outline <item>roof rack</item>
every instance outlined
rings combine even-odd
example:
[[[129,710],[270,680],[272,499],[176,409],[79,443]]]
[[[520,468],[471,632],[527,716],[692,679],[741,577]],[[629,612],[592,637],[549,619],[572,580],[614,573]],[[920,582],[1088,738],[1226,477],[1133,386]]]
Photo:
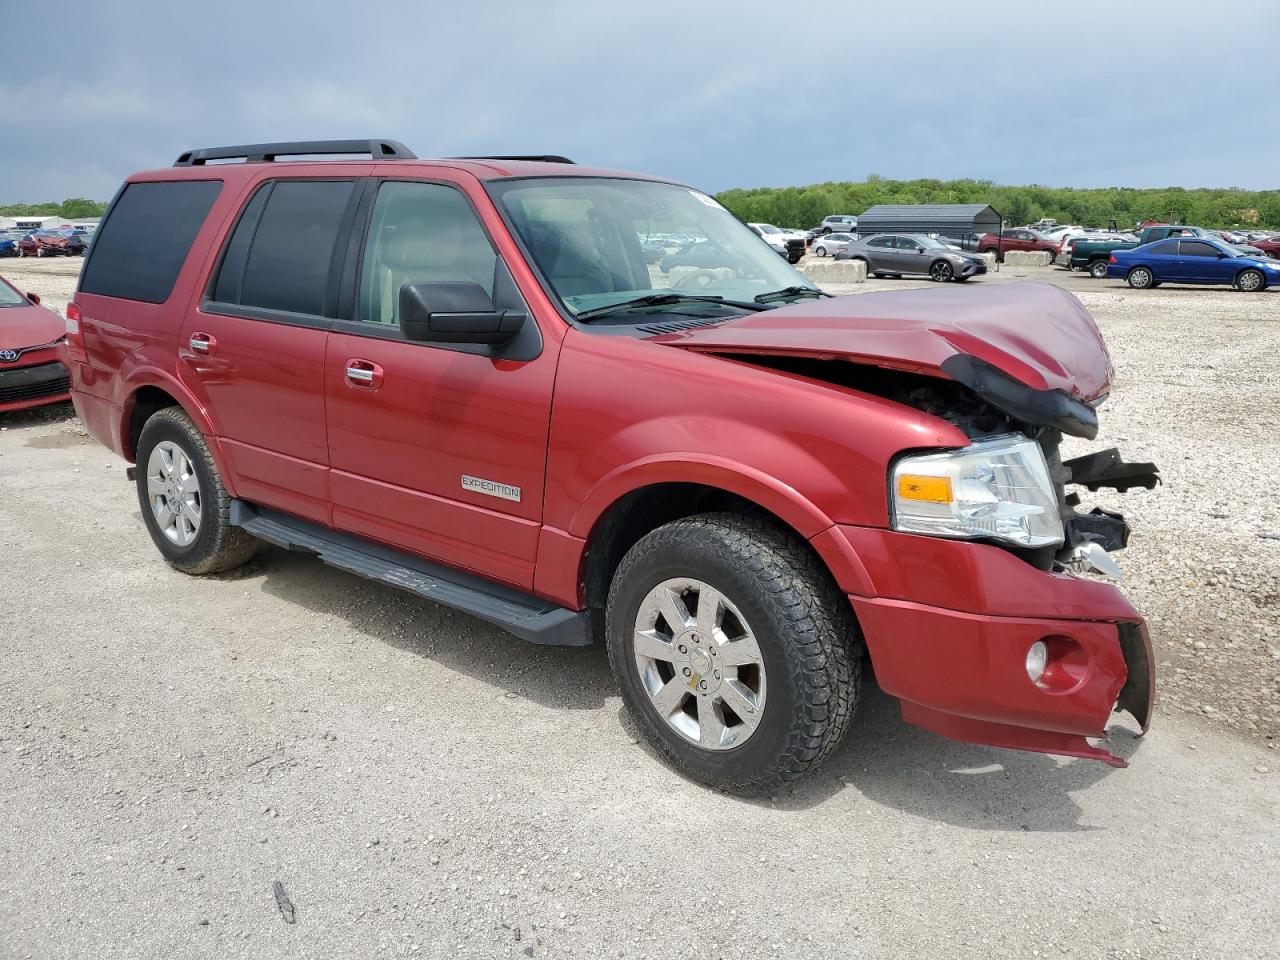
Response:
[[[350,154],[369,154],[372,159],[383,160],[416,159],[416,155],[398,141],[378,139],[300,141],[203,148],[184,152],[175,160],[174,167],[201,166],[212,160],[240,159],[247,163],[274,162],[279,157]]]
[[[567,164],[574,165],[574,161],[561,155],[511,155],[507,156],[476,156],[454,157],[449,159],[462,160],[489,160],[512,161],[529,161]]]

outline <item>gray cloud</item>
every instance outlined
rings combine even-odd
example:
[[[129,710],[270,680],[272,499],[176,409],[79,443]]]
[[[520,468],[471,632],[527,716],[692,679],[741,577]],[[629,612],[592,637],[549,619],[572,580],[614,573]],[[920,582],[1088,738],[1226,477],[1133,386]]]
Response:
[[[124,175],[168,163],[186,148],[224,143],[375,135],[401,139],[422,156],[480,153],[558,152],[592,164],[657,172],[713,190],[732,186],[787,185],[866,177],[978,177],[1010,184],[1274,187],[1280,128],[1270,122],[1265,82],[1280,32],[1264,13],[1243,31],[1238,16],[1210,17],[1201,2],[1083,4],[1077,17],[1055,4],[964,4],[916,0],[914,4],[733,2],[543,3],[222,3],[211,5],[123,2],[51,7],[0,0],[8,45],[46,53],[47,62],[9,71],[0,102],[0,202],[110,196]]]

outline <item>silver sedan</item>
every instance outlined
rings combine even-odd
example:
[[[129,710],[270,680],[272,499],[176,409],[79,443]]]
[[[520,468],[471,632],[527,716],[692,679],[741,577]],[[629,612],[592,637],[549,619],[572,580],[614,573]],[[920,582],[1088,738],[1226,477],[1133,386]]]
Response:
[[[821,236],[814,240],[811,247],[811,252],[820,257],[833,256],[846,249],[852,244],[857,242],[858,238],[855,234],[833,232],[833,233]]]
[[[938,282],[967,280],[971,277],[987,273],[986,261],[980,256],[964,252],[927,235],[911,234],[881,234],[852,243],[837,254],[837,259],[852,259],[866,261],[868,273],[878,277],[888,276],[925,275]]]

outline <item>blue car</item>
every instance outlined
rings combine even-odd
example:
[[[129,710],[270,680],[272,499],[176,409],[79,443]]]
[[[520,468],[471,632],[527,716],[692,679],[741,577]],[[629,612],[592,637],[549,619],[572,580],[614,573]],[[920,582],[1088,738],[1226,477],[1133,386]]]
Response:
[[[6,237],[0,237],[0,257],[16,257],[18,254],[18,249],[15,241]]]
[[[1107,278],[1124,280],[1135,289],[1152,288],[1164,282],[1231,285],[1245,292],[1258,292],[1273,284],[1280,284],[1280,262],[1263,257],[1242,254],[1240,250],[1220,240],[1201,237],[1181,237],[1162,240],[1131,249],[1117,250],[1111,254],[1107,269]]]

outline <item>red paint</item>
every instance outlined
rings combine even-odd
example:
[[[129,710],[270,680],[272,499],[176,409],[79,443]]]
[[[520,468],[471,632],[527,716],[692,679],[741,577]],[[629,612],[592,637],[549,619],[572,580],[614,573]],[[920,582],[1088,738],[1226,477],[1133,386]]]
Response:
[[[0,355],[0,413],[21,410],[66,401],[70,394],[65,390],[17,399],[5,399],[7,382],[13,380],[7,374],[55,363],[61,365],[52,371],[60,377],[65,373],[66,360],[61,344],[65,331],[64,320],[56,313],[38,304],[35,298],[23,294],[0,276],[0,281],[7,293],[5,301],[17,299],[22,302],[12,305],[0,304],[0,351],[9,351],[17,355],[12,359],[3,359],[8,353]]]
[[[1127,673],[1115,623],[1141,620],[1113,587],[1040,571],[998,548],[888,532],[888,464],[903,450],[964,446],[968,439],[951,423],[879,397],[765,369],[746,360],[752,355],[785,354],[875,365],[939,376],[942,362],[961,353],[980,357],[1036,389],[1058,389],[1088,400],[1108,391],[1112,367],[1098,331],[1078,300],[1050,286],[1031,285],[872,295],[803,303],[693,331],[647,339],[600,335],[571,328],[552,305],[483,188],[485,179],[512,175],[601,176],[609,172],[552,163],[427,162],[246,164],[161,170],[132,180],[218,179],[224,184],[165,305],[78,294],[69,312],[81,326],[68,345],[76,408],[92,435],[131,460],[129,423],[140,388],[161,388],[183,406],[207,437],[231,494],[369,537],[581,610],[586,550],[600,517],[628,494],[654,484],[696,484],[736,494],[771,512],[812,544],[854,606],[883,687],[902,699],[907,719],[957,738],[1081,756],[1101,755],[1081,738],[1098,735]],[[543,348],[531,360],[509,361],[415,343],[209,313],[201,302],[225,236],[251,192],[268,177],[365,177],[374,175],[452,183],[466,193],[530,308]],[[1059,671],[1038,687],[1025,674],[1026,646],[1042,637],[1062,638]],[[463,474],[520,489],[519,500],[499,499],[463,487]]]

